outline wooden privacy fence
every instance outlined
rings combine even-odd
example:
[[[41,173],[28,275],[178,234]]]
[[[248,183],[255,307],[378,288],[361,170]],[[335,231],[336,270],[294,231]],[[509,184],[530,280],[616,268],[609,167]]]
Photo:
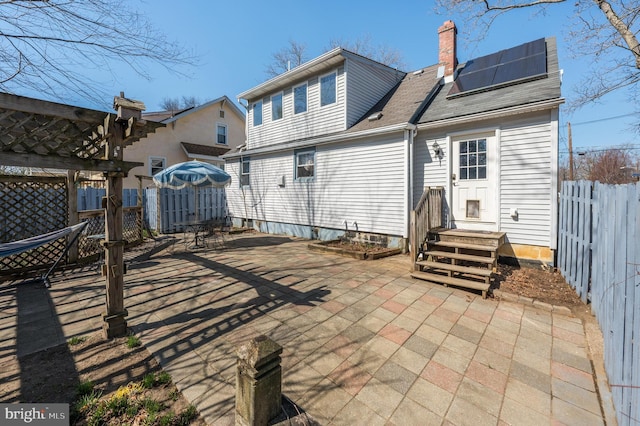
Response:
[[[640,184],[610,185],[582,181],[563,183],[560,199],[558,265],[562,274],[584,301],[589,300],[602,332],[604,340],[604,361],[616,410],[618,423],[622,425],[637,425],[640,420]]]
[[[157,189],[146,189],[146,199],[150,201],[154,199],[153,191],[157,191],[158,213],[159,222],[157,229],[162,233],[183,232],[184,224],[198,220],[222,219],[226,217],[228,213],[228,209],[225,188],[200,188],[196,191],[193,187],[187,187],[180,190],[175,190],[162,188],[158,191]],[[149,212],[151,212],[152,207],[147,203]],[[196,213],[196,196],[198,197],[197,208]]]
[[[411,211],[410,218],[410,254],[412,263],[416,261],[419,249],[426,239],[431,229],[438,228],[443,226],[443,201],[444,187],[427,187],[423,193],[414,210]]]

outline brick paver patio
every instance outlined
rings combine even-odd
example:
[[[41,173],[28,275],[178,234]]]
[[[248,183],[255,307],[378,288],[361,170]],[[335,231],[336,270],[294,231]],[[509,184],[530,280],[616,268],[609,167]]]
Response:
[[[224,250],[160,251],[151,255],[139,249],[130,255],[125,297],[129,325],[210,425],[234,425],[235,347],[263,333],[283,346],[283,393],[320,424],[414,425],[437,424],[467,425],[514,424],[604,424],[582,320],[571,315],[504,301],[484,300],[477,294],[410,279],[408,257],[401,255],[374,261],[362,261],[308,251],[304,240],[259,234],[242,234],[231,239]],[[0,340],[0,364],[21,355],[99,330],[104,300],[104,280],[93,271],[55,275],[51,289],[6,287],[0,291]],[[45,329],[44,337],[33,339],[33,331]]]

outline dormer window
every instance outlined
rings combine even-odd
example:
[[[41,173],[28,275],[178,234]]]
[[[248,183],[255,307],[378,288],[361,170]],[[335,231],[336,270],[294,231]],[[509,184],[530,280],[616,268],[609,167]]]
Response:
[[[293,91],[294,93],[294,114],[298,114],[303,113],[307,111],[307,83],[294,87]]]
[[[333,72],[320,78],[320,98],[321,106],[324,106],[332,104],[336,102],[336,74],[337,73]]]
[[[263,119],[262,108],[263,104],[261,100],[254,103],[252,108],[253,112],[253,126],[258,126],[262,125]]]

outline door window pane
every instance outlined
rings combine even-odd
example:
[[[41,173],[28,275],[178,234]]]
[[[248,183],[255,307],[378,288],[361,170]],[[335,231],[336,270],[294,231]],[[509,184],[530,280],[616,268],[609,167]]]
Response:
[[[459,142],[459,175],[461,180],[486,179],[487,175],[487,154],[486,139],[479,139]]]

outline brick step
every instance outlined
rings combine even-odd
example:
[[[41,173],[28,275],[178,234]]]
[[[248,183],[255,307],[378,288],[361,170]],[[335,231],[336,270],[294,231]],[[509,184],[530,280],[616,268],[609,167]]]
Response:
[[[491,257],[479,256],[460,253],[451,252],[445,251],[428,251],[423,253],[426,259],[429,256],[439,257],[443,257],[451,259],[473,262],[478,263],[484,263],[488,265],[493,265],[497,259]]]
[[[430,261],[417,261],[416,264],[427,268],[447,271],[458,272],[462,274],[466,274],[475,275],[482,277],[490,277],[493,271],[490,269],[457,265],[447,263]]]
[[[409,274],[414,278],[432,282],[444,284],[446,287],[450,285],[458,287],[468,288],[482,291],[482,297],[486,298],[487,291],[489,290],[490,284],[469,280],[430,273],[417,271]]]
[[[494,257],[497,251],[496,247],[489,246],[476,244],[471,244],[458,242],[442,241],[429,240],[425,242],[430,246],[443,247],[448,247],[456,249],[461,249],[479,251],[485,251],[490,252],[492,257]]]

